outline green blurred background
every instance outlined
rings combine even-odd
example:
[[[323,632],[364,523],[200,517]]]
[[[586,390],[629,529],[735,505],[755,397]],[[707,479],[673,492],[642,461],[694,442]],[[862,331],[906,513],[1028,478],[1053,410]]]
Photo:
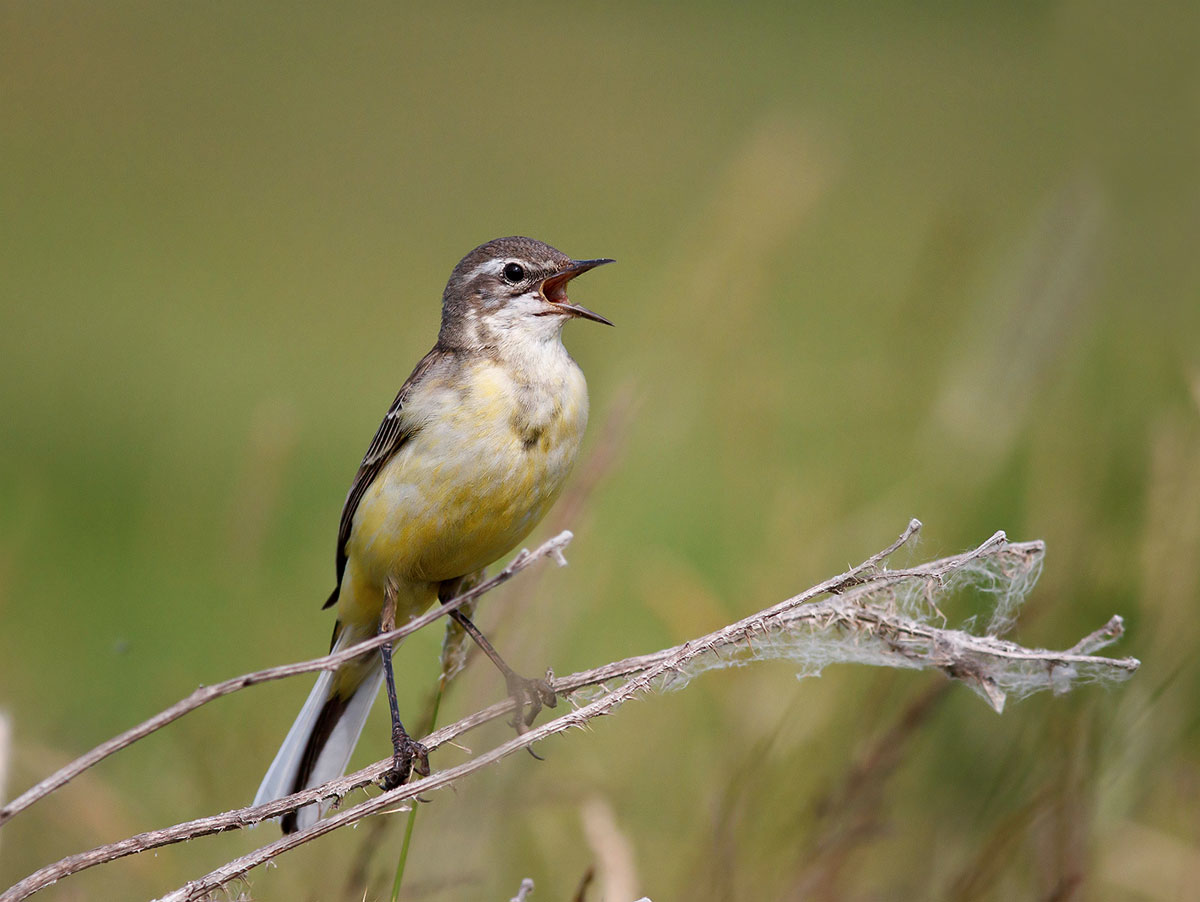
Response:
[[[799,683],[786,663],[713,674],[541,747],[545,763],[520,755],[423,805],[407,884],[412,899],[508,899],[529,875],[540,899],[570,899],[590,866],[599,869],[589,899],[826,899],[1185,899],[1200,882],[1200,147],[1200,8],[1193,2],[1126,5],[1067,2],[1004,4],[655,4],[354,5],[6,3],[0,12],[0,698],[15,736],[8,795],[202,684],[324,650],[337,518],[352,473],[395,389],[434,339],[444,278],[466,250],[498,234],[532,234],[576,256],[615,256],[620,262],[578,282],[574,297],[615,320],[616,330],[572,323],[565,340],[589,377],[594,418],[573,493],[534,538],[570,526],[570,567],[529,574],[487,599],[478,619],[521,669],[566,672],[678,642],[801,590],[888,543],[913,515],[926,522],[920,557],[961,550],[998,530],[1048,541],[1047,565],[1015,638],[1061,648],[1121,612],[1131,632],[1116,651],[1145,661],[1129,685],[1026,700],[997,717],[970,692],[935,675],[838,667]],[[310,685],[301,679],[256,688],[210,706],[101,765],[0,832],[0,886],[59,856],[147,829],[246,804]],[[404,819],[395,815],[313,843],[250,877],[255,899],[383,899]],[[194,842],[94,870],[43,893],[46,899],[140,898],[159,894],[275,836],[270,828]],[[418,711],[436,674],[437,629],[409,641],[400,656],[404,710]],[[446,722],[502,695],[496,675],[476,663],[443,706]],[[386,755],[386,711],[379,705],[355,764]],[[507,737],[500,724],[465,740],[476,751]],[[434,766],[463,760],[448,747]]]

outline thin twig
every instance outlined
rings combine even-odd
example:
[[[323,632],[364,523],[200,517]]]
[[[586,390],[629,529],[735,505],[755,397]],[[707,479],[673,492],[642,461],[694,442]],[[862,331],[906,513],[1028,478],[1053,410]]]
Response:
[[[400,628],[381,634],[335,653],[303,662],[269,668],[195,690],[191,695],[151,718],[87,752],[0,808],[0,827],[20,812],[112,754],[128,746],[209,702],[252,685],[319,670],[334,670],[341,664],[387,643],[400,640],[442,616],[504,583],[536,561],[549,556],[561,560],[563,550],[573,537],[569,531],[564,531],[531,552],[522,549],[509,565],[493,577],[445,604],[436,606],[425,614],[410,621]]]
[[[12,732],[9,717],[5,711],[0,710],[0,797],[3,797],[6,787],[12,748]]]
[[[1070,653],[1080,655],[1088,655],[1117,641],[1124,634],[1124,619],[1119,615],[1114,615],[1105,625],[1082,639],[1069,649]]]
[[[524,878],[521,882],[520,886],[516,895],[509,900],[509,902],[527,902],[528,897],[534,892],[534,881],[530,878]]]

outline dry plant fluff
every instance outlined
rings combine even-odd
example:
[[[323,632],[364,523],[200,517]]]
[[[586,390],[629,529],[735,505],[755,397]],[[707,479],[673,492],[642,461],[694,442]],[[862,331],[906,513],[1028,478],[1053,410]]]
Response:
[[[1045,549],[1043,542],[1009,543],[1002,531],[969,552],[910,568],[887,569],[886,559],[918,533],[921,523],[913,520],[897,543],[845,574],[687,645],[699,651],[685,664],[665,672],[653,689],[678,690],[704,671],[782,658],[798,664],[798,677],[817,676],[829,664],[850,663],[909,669],[937,669],[971,687],[999,714],[1010,696],[1018,699],[1047,688],[1059,695],[1084,682],[1118,682],[1128,678],[1140,666],[1136,658],[1101,658],[1093,653],[1121,638],[1124,620],[1118,615],[1065,652],[1028,649],[999,637],[1013,626],[1022,604],[1040,575]],[[972,631],[980,616],[967,617],[958,629],[950,628],[941,609],[949,599],[973,594],[991,606],[986,630]],[[575,692],[575,699],[596,692]]]

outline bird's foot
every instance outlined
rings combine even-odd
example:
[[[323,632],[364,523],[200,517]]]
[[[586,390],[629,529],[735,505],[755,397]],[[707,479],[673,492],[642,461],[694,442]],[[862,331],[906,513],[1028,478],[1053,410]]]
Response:
[[[549,682],[553,679],[553,673],[548,668],[545,678],[533,679],[522,677],[514,672],[509,672],[506,677],[509,695],[513,698],[516,704],[513,720],[509,722],[520,734],[530,727],[543,707],[554,708],[557,703],[557,695]]]
[[[398,730],[393,729],[393,767],[381,776],[379,784],[385,791],[394,789],[406,783],[414,773],[422,777],[429,776],[431,772],[428,757],[428,749],[420,742],[413,739],[402,729]]]

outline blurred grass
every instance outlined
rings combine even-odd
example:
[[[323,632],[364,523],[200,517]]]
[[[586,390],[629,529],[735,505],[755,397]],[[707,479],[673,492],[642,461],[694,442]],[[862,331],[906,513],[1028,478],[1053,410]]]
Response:
[[[1180,2],[1128,9],[1065,1],[967,9],[953,4],[877,4],[850,12],[821,5],[483,6],[329,8],[232,4],[5,4],[0,10],[0,273],[0,704],[12,715],[16,749],[10,792],[202,683],[324,649],[335,521],[351,473],[394,389],[434,338],[444,277],[468,248],[497,234],[530,233],[579,256],[614,255],[621,264],[580,284],[581,299],[619,323],[616,331],[570,326],[566,340],[588,375],[595,411],[590,446],[628,386],[638,400],[619,458],[579,514],[570,566],[489,600],[481,615],[525,668],[566,671],[674,642],[798,590],[883,546],[915,515],[928,524],[923,555],[961,549],[996,530],[1049,541],[1047,567],[1018,638],[1062,646],[1121,612],[1144,670],[1123,690],[1027,700],[998,719],[961,689],[938,697],[860,807],[819,812],[820,799],[932,684],[928,677],[838,669],[797,685],[785,665],[719,674],[542,750],[548,761],[515,760],[427,806],[410,866],[416,898],[505,898],[532,875],[540,898],[569,898],[593,858],[580,818],[587,799],[604,798],[635,850],[642,891],[656,899],[905,897],[1178,899],[1200,878],[1200,676],[1195,609],[1200,578],[1200,234],[1197,7]],[[0,884],[69,851],[247,801],[308,687],[267,686],[202,711],[105,764],[9,826],[0,839]],[[211,839],[97,870],[44,893],[58,899],[151,896],[267,839],[257,834]],[[366,830],[324,839],[252,878],[256,898],[363,898],[347,881]],[[404,705],[414,710],[434,678],[437,634],[405,646]],[[499,693],[493,674],[475,666],[448,703],[447,718]],[[399,822],[367,866],[369,899],[383,896]],[[833,860],[829,843],[864,822]]]

